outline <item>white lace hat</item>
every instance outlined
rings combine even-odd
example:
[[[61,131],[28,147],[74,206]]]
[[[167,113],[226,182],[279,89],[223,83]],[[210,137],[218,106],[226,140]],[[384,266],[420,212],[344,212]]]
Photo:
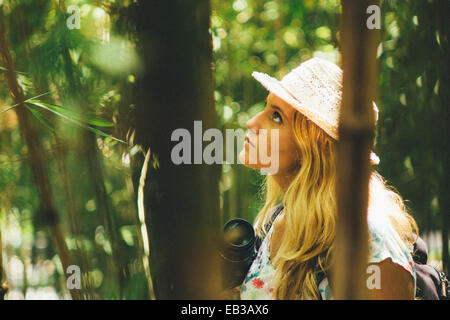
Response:
[[[328,61],[318,58],[312,58],[302,63],[283,77],[280,81],[266,74],[254,71],[251,75],[269,91],[285,101],[321,128],[329,135],[336,140],[338,140],[338,128],[339,112],[342,96],[342,70],[336,65]],[[375,153],[371,152],[370,158],[372,164],[379,164],[379,158]],[[378,109],[375,103],[373,103],[376,119],[378,121]]]

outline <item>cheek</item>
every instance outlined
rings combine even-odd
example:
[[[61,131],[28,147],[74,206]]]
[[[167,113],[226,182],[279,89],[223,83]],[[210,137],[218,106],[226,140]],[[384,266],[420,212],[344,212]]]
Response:
[[[246,166],[254,168],[267,167],[261,163],[267,163],[266,157],[270,157],[269,161],[279,168],[282,171],[291,171],[293,167],[297,167],[299,159],[298,154],[298,147],[291,132],[283,127],[282,129],[278,129],[278,140],[275,133],[274,137],[269,129],[266,134],[259,135],[257,139],[257,147],[255,150],[247,144],[245,144],[239,155],[239,161]]]
[[[296,144],[293,136],[290,130],[285,129],[281,129],[279,130],[278,131],[278,139],[275,139],[275,136],[270,135],[269,141],[269,150],[270,148],[274,150],[275,150],[277,143],[279,152],[293,152],[298,148]]]
[[[290,168],[296,166],[297,162],[299,162],[299,150],[298,146],[295,141],[293,136],[290,134],[280,135],[279,150],[279,156],[280,166],[286,168]]]

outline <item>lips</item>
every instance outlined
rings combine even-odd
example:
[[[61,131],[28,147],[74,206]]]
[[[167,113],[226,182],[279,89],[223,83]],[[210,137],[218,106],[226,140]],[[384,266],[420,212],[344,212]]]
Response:
[[[255,146],[250,140],[248,136],[246,136],[245,141],[251,146],[255,148]]]

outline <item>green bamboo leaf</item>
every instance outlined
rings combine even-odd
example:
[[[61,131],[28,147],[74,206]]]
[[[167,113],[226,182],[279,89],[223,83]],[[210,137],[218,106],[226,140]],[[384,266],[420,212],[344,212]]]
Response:
[[[13,109],[14,108],[22,104],[20,103],[16,103],[18,104],[15,104],[1,111],[0,110],[0,114],[1,114]],[[43,96],[48,94],[52,92],[47,92],[45,93],[44,93],[29,99],[24,101],[25,102],[29,101],[27,100],[35,99],[35,98]],[[0,68],[1,70],[1,66]]]
[[[8,71],[8,69],[1,66],[0,65],[0,70],[2,71],[6,71],[4,72]],[[24,74],[26,73],[15,70],[15,72],[20,74]]]
[[[41,102],[37,100],[27,100],[26,102],[34,106],[39,107],[46,110],[51,112],[77,125],[102,136],[110,138],[114,140],[122,143],[127,144],[125,141],[119,139],[105,133],[82,122],[55,110],[47,106],[49,105]]]
[[[56,131],[53,125],[46,119],[43,116],[37,109],[36,111],[33,107],[26,105],[25,105],[28,110],[32,113],[34,117],[42,123],[46,128],[55,133],[56,133]]]
[[[5,109],[0,111],[0,114],[4,113],[10,110],[11,110],[16,107],[20,105],[19,104],[15,104],[15,105],[9,107]]]
[[[46,103],[39,100],[31,99],[33,100],[27,100],[26,102],[30,103],[35,104],[37,103],[55,111],[65,115],[75,120],[99,127],[110,127],[115,126],[115,124],[111,122],[100,119],[90,116],[79,115],[79,114],[73,111],[68,109],[61,106]]]

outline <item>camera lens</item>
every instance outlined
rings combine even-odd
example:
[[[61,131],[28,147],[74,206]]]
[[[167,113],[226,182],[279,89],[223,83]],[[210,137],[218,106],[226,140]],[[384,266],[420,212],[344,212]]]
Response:
[[[252,225],[245,220],[237,218],[231,220],[224,225],[223,232],[221,254],[222,258],[223,282],[224,288],[232,288],[242,283],[255,257],[255,233]]]
[[[233,219],[226,224],[224,228],[224,240],[228,243],[232,245],[241,247],[246,245],[251,242],[254,236],[254,232],[252,227],[249,223],[244,220],[238,219]]]

